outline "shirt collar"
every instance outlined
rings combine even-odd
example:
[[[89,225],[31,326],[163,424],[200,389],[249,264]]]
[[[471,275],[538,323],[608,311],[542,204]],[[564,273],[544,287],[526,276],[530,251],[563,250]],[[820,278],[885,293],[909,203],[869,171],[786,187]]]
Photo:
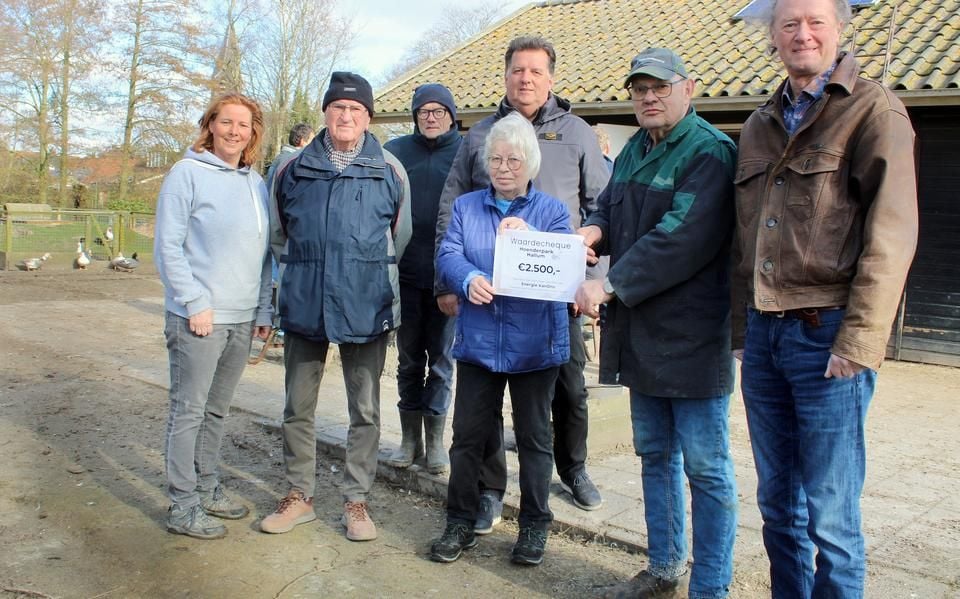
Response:
[[[838,61],[834,61],[828,70],[824,72],[808,84],[800,93],[799,98],[793,99],[792,86],[788,83],[784,86],[782,94],[784,105],[795,105],[799,100],[816,101],[822,96],[825,88],[838,64]]]

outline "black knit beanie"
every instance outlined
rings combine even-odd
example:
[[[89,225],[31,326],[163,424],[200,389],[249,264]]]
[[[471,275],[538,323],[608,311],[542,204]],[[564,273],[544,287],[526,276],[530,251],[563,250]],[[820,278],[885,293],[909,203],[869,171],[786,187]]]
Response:
[[[335,100],[344,99],[357,101],[366,108],[372,118],[374,111],[374,100],[372,88],[368,81],[360,75],[354,73],[337,71],[332,73],[329,86],[323,97],[322,110],[326,109],[329,104]]]

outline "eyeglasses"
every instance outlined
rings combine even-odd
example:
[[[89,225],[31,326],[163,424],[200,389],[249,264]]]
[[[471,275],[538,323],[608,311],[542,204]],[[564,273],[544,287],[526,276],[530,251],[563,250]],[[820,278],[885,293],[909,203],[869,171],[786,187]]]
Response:
[[[687,79],[680,79],[675,81],[663,82],[651,86],[636,84],[626,86],[632,99],[640,100],[645,98],[648,92],[652,90],[656,97],[662,99],[671,95],[673,86],[686,80]]]
[[[506,158],[506,163],[509,170],[514,171],[518,171],[523,164],[523,159],[515,156],[510,156]],[[488,165],[493,170],[498,170],[504,162],[504,158],[500,156],[490,156],[488,159]]]
[[[343,104],[333,103],[327,106],[335,116],[340,116],[347,112],[352,118],[368,110],[362,106],[347,105]]]
[[[421,120],[427,120],[431,114],[436,120],[443,119],[448,112],[446,108],[440,107],[442,108],[428,109],[420,109],[416,111],[417,117]]]

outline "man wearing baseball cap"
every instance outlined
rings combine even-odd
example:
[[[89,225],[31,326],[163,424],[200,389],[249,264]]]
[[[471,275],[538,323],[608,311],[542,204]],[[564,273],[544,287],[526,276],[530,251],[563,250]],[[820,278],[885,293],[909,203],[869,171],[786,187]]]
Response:
[[[610,255],[611,263],[606,279],[583,282],[575,300],[584,313],[596,317],[599,304],[608,304],[601,348],[601,382],[614,382],[629,387],[635,450],[641,461],[644,507],[649,543],[649,567],[610,592],[611,597],[674,597],[687,573],[688,554],[685,527],[685,482],[689,482],[692,496],[693,564],[689,577],[689,598],[726,598],[731,580],[737,513],[737,495],[726,419],[734,378],[730,333],[729,260],[734,218],[733,179],[736,151],[733,141],[698,116],[690,104],[695,85],[681,59],[669,49],[649,48],[633,58],[625,82],[640,128],[616,159],[611,181],[598,200],[598,209],[578,232],[598,255]]]
[[[279,296],[280,325],[284,331],[285,405],[282,429],[285,467],[289,490],[276,509],[259,523],[262,532],[285,533],[295,526],[316,519],[312,504],[316,483],[315,411],[329,343],[338,344],[350,417],[342,491],[346,537],[354,542],[376,539],[377,531],[366,504],[376,473],[380,431],[380,377],[383,370],[389,331],[400,326],[400,299],[397,267],[411,234],[409,187],[403,166],[367,130],[374,108],[371,85],[361,76],[347,72],[334,72],[322,103],[326,126],[302,152],[278,171],[271,201],[271,244],[284,268]]]
[[[412,198],[413,235],[400,264],[401,313],[403,324],[397,332],[399,410],[402,432],[401,445],[389,460],[393,466],[407,468],[419,457],[424,456],[428,472],[438,474],[448,470],[449,460],[443,442],[443,433],[450,403],[454,364],[451,356],[456,320],[440,311],[434,296],[434,274],[435,234],[441,191],[462,140],[456,125],[456,108],[453,96],[448,88],[438,83],[425,83],[415,89],[412,101],[414,132],[387,142],[384,147],[398,157],[409,175]]]

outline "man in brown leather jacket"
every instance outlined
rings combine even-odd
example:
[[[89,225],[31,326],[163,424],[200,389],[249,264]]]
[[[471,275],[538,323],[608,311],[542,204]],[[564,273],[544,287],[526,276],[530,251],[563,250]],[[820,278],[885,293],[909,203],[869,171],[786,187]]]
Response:
[[[858,77],[859,67],[853,56],[838,51],[841,32],[851,16],[847,0],[777,0],[767,23],[773,44],[786,69],[788,78],[748,120],[742,131],[736,176],[737,236],[734,263],[734,346],[742,358],[742,389],[758,476],[758,503],[763,519],[763,536],[770,563],[773,597],[861,597],[864,591],[865,557],[859,502],[865,475],[864,422],[916,243],[917,215],[913,130],[903,104],[883,85]]]

